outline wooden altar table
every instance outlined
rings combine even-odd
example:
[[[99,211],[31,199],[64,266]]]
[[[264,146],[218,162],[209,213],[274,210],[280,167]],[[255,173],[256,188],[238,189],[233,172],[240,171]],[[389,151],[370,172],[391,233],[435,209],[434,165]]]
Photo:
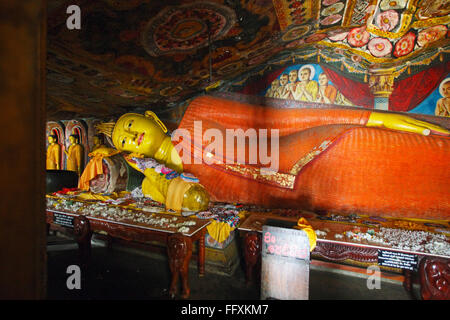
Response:
[[[206,226],[211,222],[208,220],[192,219],[190,218],[160,213],[140,213],[146,215],[152,221],[160,222],[160,225],[147,223],[141,220],[138,222],[126,220],[120,221],[115,221],[107,216],[103,217],[78,214],[78,213],[49,209],[47,208],[46,212],[47,216],[46,220],[48,225],[58,225],[66,227],[73,227],[74,235],[79,247],[80,260],[83,266],[87,265],[91,251],[91,237],[94,231],[103,231],[113,238],[119,238],[124,240],[140,242],[157,241],[166,244],[170,270],[172,275],[169,293],[171,297],[175,297],[177,290],[178,277],[181,276],[182,286],[182,298],[188,298],[190,294],[190,289],[188,281],[188,271],[189,263],[192,253],[192,243],[198,240],[198,264],[199,276],[203,276],[205,271],[205,240]],[[189,225],[185,229],[180,231],[179,227],[174,225],[186,223]]]
[[[420,281],[420,291],[423,299],[429,299],[450,300],[450,256],[446,255],[430,254],[430,253],[396,249],[382,244],[375,244],[364,241],[359,242],[349,241],[345,237],[337,236],[355,228],[356,225],[326,221],[319,221],[309,215],[308,220],[315,230],[328,230],[327,234],[318,236],[315,249],[311,253],[311,259],[318,258],[337,263],[345,262],[358,265],[378,264],[380,252],[391,252],[413,256],[417,256],[417,267],[412,270],[403,269],[404,287],[408,292],[412,293],[412,282],[413,274],[418,274]],[[254,272],[260,272],[262,240],[262,228],[268,219],[283,220],[296,225],[299,217],[286,217],[255,213],[251,215],[238,227],[243,243],[243,250],[246,267],[246,277],[248,282],[252,281]],[[401,272],[402,269],[379,267],[383,270]],[[365,231],[370,228],[360,228]]]

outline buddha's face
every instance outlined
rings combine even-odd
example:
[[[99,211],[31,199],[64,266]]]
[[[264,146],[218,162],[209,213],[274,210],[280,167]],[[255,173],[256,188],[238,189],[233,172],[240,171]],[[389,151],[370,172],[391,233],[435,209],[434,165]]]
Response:
[[[140,114],[128,113],[119,118],[114,127],[112,138],[113,143],[118,150],[138,153],[148,157],[153,157],[166,136],[162,130],[155,121],[151,118]]]
[[[101,143],[100,138],[96,136],[95,137],[94,135],[93,140],[94,145],[100,145]]]
[[[56,142],[54,137],[50,136],[49,135],[48,140],[49,144],[52,144]]]
[[[69,140],[70,144],[76,144],[77,143],[77,139],[75,137],[71,136],[69,136]]]
[[[305,68],[300,71],[300,80],[306,82],[308,82],[310,79],[311,72],[309,68]]]

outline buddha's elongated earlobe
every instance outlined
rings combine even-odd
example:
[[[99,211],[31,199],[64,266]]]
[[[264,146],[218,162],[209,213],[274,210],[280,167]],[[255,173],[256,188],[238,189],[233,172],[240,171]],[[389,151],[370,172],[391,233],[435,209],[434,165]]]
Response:
[[[163,122],[160,120],[154,112],[148,110],[145,112],[145,116],[148,117],[153,118],[158,125],[160,126],[164,133],[167,133],[167,129]]]

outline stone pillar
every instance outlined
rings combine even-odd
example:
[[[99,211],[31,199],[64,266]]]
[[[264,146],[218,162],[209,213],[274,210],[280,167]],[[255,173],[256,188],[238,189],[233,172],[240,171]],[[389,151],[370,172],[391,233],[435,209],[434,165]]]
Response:
[[[374,109],[381,110],[389,110],[389,98],[393,91],[394,87],[394,76],[395,68],[390,68],[388,69],[370,69],[369,72],[370,76],[369,81],[369,86],[374,97]]]

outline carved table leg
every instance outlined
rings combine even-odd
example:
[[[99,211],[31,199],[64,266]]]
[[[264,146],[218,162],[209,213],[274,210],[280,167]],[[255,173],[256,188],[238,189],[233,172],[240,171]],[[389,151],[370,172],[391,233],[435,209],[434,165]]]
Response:
[[[176,233],[168,237],[167,241],[167,245],[169,261],[169,265],[172,275],[171,283],[169,293],[173,299],[176,295],[177,287],[178,277],[181,276],[182,286],[182,298],[184,299],[188,298],[190,294],[190,290],[188,282],[188,271],[189,263],[192,253],[192,242],[190,238],[186,237],[179,233]]]
[[[419,268],[419,273],[421,289],[421,295],[424,300],[450,300],[450,260],[431,257],[425,257],[420,261]]]
[[[403,270],[404,278],[403,286],[410,294],[412,291],[412,271],[408,270]]]
[[[79,256],[82,267],[87,267],[90,258],[91,250],[91,242],[92,232],[90,229],[89,220],[84,216],[80,215],[75,217],[73,221],[74,229],[74,234],[79,247]]]
[[[203,277],[205,273],[205,238],[206,230],[204,227],[200,232],[200,237],[198,241],[198,267],[199,277]]]
[[[246,267],[246,280],[248,284],[252,282],[253,278],[254,267],[260,262],[261,256],[261,236],[256,232],[247,232],[244,236],[244,255]]]

